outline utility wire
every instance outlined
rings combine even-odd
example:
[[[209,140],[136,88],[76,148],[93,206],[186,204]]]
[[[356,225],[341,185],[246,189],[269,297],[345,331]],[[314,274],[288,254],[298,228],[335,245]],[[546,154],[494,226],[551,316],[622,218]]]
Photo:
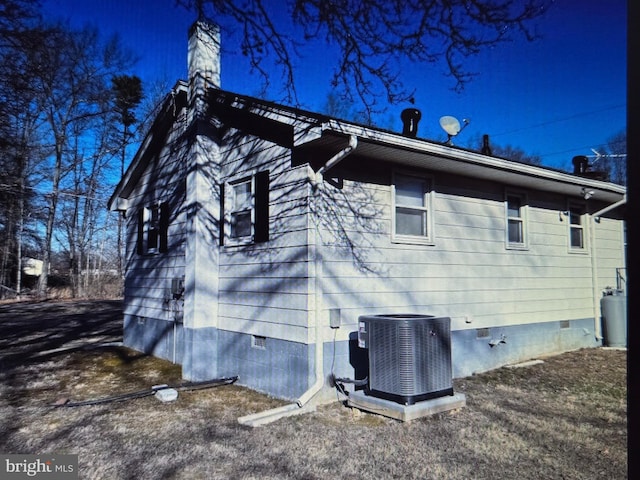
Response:
[[[593,114],[616,109],[626,107],[626,103],[622,104],[614,105],[586,112],[583,112],[564,117],[559,118],[528,126],[522,127],[512,130],[491,135],[491,137],[495,137],[519,132],[549,125]]]
[[[26,186],[22,187],[14,185],[0,183],[0,188],[15,193],[19,192],[23,189],[25,190],[29,190],[35,193],[45,196],[51,195],[54,193],[50,191],[45,191],[44,189],[36,187]],[[84,194],[70,192],[59,190],[57,194],[61,196],[66,196],[92,200],[97,200],[102,201],[107,197],[99,197],[91,196]]]

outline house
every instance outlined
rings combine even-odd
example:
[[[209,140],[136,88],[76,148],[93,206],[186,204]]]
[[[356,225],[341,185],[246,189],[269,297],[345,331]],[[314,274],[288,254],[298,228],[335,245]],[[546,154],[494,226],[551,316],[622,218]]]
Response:
[[[597,179],[514,162],[473,151],[418,138],[411,127],[404,134],[368,127],[234,93],[220,89],[219,30],[200,20],[191,28],[189,40],[189,82],[181,81],[172,89],[130,166],[108,203],[126,218],[125,345],[181,364],[185,379],[200,380],[239,375],[239,383],[280,398],[306,400],[328,385],[328,375],[362,378],[362,354],[357,347],[358,317],[365,314],[420,313],[450,317],[454,378],[546,354],[602,345],[600,301],[604,287],[616,285],[617,269],[625,265],[623,208],[626,188]]]

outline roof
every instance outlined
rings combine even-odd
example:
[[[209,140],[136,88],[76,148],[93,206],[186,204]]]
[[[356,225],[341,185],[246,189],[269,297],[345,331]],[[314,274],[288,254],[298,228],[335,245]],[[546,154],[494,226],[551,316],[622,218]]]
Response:
[[[568,196],[582,197],[585,190],[592,192],[593,199],[612,203],[621,201],[627,192],[625,187],[608,182],[582,177],[552,168],[521,163],[425,139],[408,137],[402,134],[333,118],[320,114],[218,89],[209,89],[208,101],[214,110],[218,104],[238,115],[257,116],[290,126],[293,130],[292,149],[318,148],[336,152],[345,147],[352,136],[357,137],[357,153],[362,156],[394,164],[456,174],[498,182],[511,186],[562,194]],[[150,156],[144,153],[164,138],[171,122],[175,120],[175,112],[186,105],[186,83],[179,81],[172,93],[168,95],[158,116],[126,173],[109,201],[109,209],[114,210],[121,209],[119,198],[126,198],[144,169]],[[180,108],[175,108],[178,102]]]
[[[583,197],[583,190],[592,191],[594,199],[611,203],[620,201],[626,193],[626,187],[616,184],[582,177],[551,168],[517,162],[439,143],[333,120],[329,120],[321,125],[308,131],[297,143],[318,146],[324,146],[337,150],[346,146],[345,137],[355,135],[358,139],[357,153],[365,157],[405,166],[449,173],[498,182],[506,185],[534,190],[540,190],[570,196]],[[402,155],[398,155],[398,151],[402,151]]]

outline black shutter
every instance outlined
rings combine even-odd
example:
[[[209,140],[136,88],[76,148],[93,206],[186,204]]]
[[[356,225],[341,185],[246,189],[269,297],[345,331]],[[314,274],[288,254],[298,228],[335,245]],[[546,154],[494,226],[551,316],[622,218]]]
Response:
[[[218,239],[220,247],[224,245],[225,227],[225,208],[224,204],[225,200],[225,185],[223,182],[220,186],[220,212],[218,230],[219,239]]]
[[[265,242],[269,240],[269,171],[265,170],[257,173],[255,177],[255,235],[254,240],[256,243],[261,242]]]
[[[169,210],[169,204],[166,202],[160,204],[160,208],[159,229],[159,247],[158,245],[159,252],[164,253],[168,252],[168,231],[170,211]]]
[[[138,211],[137,220],[137,237],[136,248],[137,254],[141,255],[144,254],[144,208],[142,208]]]

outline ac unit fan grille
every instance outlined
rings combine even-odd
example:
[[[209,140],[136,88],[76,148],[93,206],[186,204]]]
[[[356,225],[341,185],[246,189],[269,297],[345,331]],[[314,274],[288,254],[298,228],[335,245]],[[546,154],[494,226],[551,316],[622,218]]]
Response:
[[[450,321],[448,317],[412,317],[405,319],[397,317],[372,316],[360,318],[367,321],[369,357],[369,390],[372,395],[390,398],[401,403],[411,404],[419,400],[453,393],[452,384]]]

